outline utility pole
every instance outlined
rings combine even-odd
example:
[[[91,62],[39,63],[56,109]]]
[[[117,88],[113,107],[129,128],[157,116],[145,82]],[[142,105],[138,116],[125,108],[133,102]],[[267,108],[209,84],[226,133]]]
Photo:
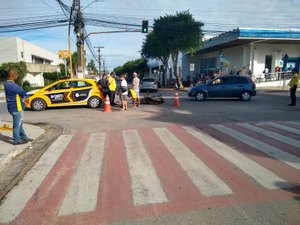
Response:
[[[103,72],[105,75],[105,58],[103,58]]]
[[[73,0],[70,12],[70,14],[68,28],[68,47],[69,53],[70,69],[70,76],[71,80],[73,78],[73,74],[72,59],[71,41],[70,35],[70,31],[71,25],[72,15],[74,8],[75,0]],[[67,73],[66,74],[67,76]]]
[[[104,46],[99,46],[97,47],[93,47],[96,48],[98,51],[98,58],[99,72],[99,76],[101,76],[101,48],[104,48]]]
[[[82,50],[84,43],[84,39],[82,30],[84,27],[84,23],[81,10],[80,1],[81,0],[74,0],[74,6],[76,13],[75,26],[74,30],[76,34],[77,40],[76,44],[77,46],[77,69],[77,77],[79,78],[83,78],[83,63]]]

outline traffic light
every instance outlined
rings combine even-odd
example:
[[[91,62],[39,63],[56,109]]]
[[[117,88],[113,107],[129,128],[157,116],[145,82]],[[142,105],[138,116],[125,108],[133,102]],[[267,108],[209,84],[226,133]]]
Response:
[[[148,33],[148,20],[143,20],[142,23],[142,33]]]

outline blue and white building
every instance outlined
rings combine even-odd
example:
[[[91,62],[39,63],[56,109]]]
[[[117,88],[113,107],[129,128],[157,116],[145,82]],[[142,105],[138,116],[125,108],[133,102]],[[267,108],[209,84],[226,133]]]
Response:
[[[277,29],[236,29],[204,41],[203,45],[194,55],[183,55],[182,60],[182,68],[183,80],[189,75],[192,76],[204,73],[213,72],[217,70],[226,73],[241,71],[251,69],[254,76],[261,75],[264,69],[267,67],[270,73],[275,72],[275,67],[282,67],[282,58],[286,53],[289,57],[287,66],[300,69],[300,30],[296,29],[285,30]]]

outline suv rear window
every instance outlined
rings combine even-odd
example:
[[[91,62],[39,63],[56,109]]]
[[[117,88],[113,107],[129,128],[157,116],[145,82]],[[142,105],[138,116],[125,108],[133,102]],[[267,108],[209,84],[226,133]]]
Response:
[[[151,78],[146,78],[142,80],[144,81],[142,82],[155,82],[155,80]]]

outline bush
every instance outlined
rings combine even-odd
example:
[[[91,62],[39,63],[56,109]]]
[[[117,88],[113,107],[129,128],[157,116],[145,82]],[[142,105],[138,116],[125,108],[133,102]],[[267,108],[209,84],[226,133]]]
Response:
[[[24,81],[22,87],[24,90],[25,91],[27,92],[31,90],[31,86],[29,82],[30,81],[25,80],[27,81]]]
[[[18,63],[12,62],[8,62],[10,63],[3,63],[0,67],[0,81],[5,81],[7,78],[9,68],[10,69],[16,69],[18,73],[18,81],[17,79],[16,83],[21,84],[23,79],[25,76],[27,72],[27,67],[25,62],[16,62]]]

